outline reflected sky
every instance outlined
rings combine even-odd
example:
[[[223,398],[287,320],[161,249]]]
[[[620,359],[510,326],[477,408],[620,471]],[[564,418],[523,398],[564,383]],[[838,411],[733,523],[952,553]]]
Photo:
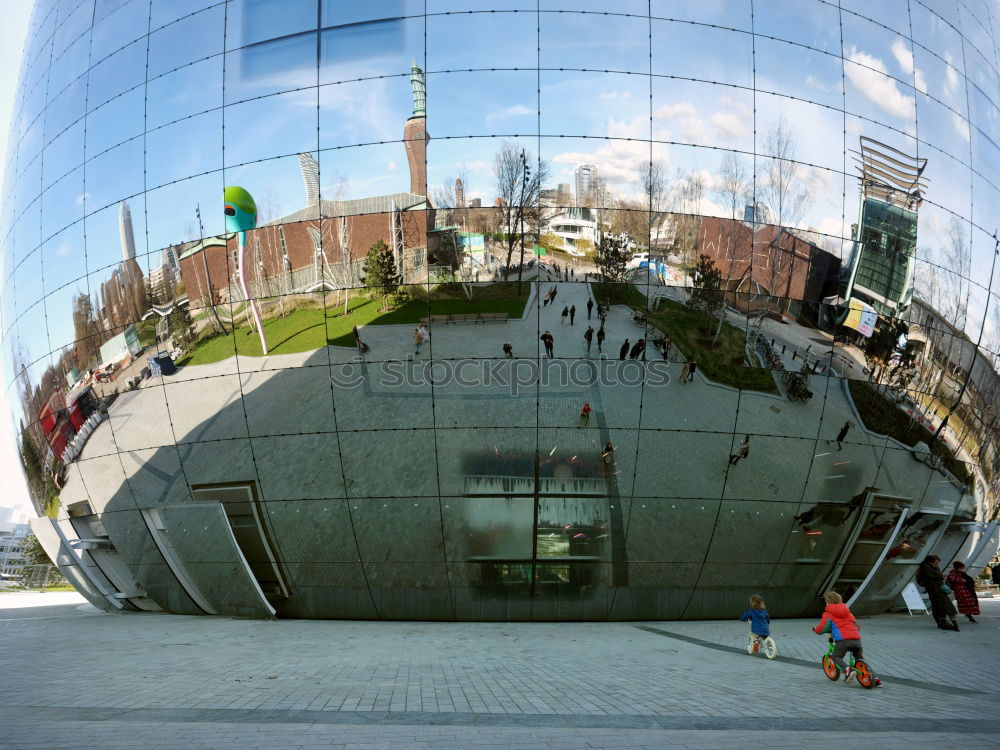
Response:
[[[276,219],[302,208],[302,189],[294,155],[316,153],[323,197],[360,198],[409,190],[402,130],[411,109],[409,70],[414,62],[427,72],[427,180],[432,189],[463,174],[467,199],[492,204],[496,192],[492,170],[497,136],[515,138],[548,163],[549,188],[572,183],[579,164],[594,164],[613,196],[640,201],[639,170],[650,158],[664,166],[674,186],[696,174],[706,187],[697,209],[709,217],[729,215],[716,190],[725,150],[744,158],[758,194],[768,168],[768,134],[784,121],[794,138],[795,179],[813,198],[789,224],[815,233],[821,245],[840,254],[859,214],[854,155],[861,134],[928,159],[926,209],[920,213],[917,255],[931,267],[938,265],[953,216],[970,223],[967,269],[984,293],[969,295],[969,319],[982,325],[998,196],[1000,79],[988,22],[962,4],[908,2],[908,15],[890,2],[798,3],[794,13],[777,0],[709,0],[677,2],[491,3],[490,12],[452,0],[382,0],[355,7],[326,0],[213,0],[39,3],[16,102],[8,178],[3,191],[3,280],[32,252],[70,235],[66,228],[90,215],[83,243],[84,260],[58,269],[69,283],[115,263],[118,230],[114,222],[97,219],[124,199],[142,207],[142,245],[150,252],[191,237],[197,207],[206,216],[215,185],[251,179]],[[195,196],[170,213],[165,200]],[[141,201],[148,190],[164,199]],[[988,335],[999,334],[987,315]]]

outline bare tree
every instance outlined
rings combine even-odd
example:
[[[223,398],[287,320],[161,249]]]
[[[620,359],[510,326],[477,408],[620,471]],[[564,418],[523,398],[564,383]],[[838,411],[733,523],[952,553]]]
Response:
[[[645,242],[649,246],[652,241],[652,228],[659,214],[664,211],[667,191],[667,170],[660,160],[651,159],[640,164],[638,179],[640,191],[643,201],[642,210],[648,211],[647,222],[642,232],[646,235]],[[641,238],[634,236],[637,241]]]
[[[728,220],[722,223],[723,230],[718,240],[720,244],[719,252],[726,258],[719,266],[726,287],[733,276],[733,271],[737,256],[736,245],[740,237],[747,234],[741,222],[745,206],[753,200],[752,191],[753,187],[752,172],[743,156],[732,152],[727,152],[722,160],[713,192],[718,202],[724,207]],[[752,234],[750,241],[752,250]],[[752,262],[752,256],[747,259]]]
[[[767,205],[774,222],[780,226],[794,227],[805,214],[813,199],[811,190],[799,180],[800,163],[796,161],[796,142],[794,133],[783,117],[779,117],[778,122],[770,128],[764,138],[762,153],[766,156],[763,162],[763,169],[759,172],[756,187],[758,199]]]
[[[771,220],[778,228],[773,232],[769,248],[766,272],[768,292],[774,304],[779,281],[791,274],[790,266],[794,260],[794,250],[788,251],[782,247],[782,240],[785,235],[784,227],[796,227],[807,211],[813,199],[812,193],[808,186],[803,184],[799,175],[801,165],[796,159],[796,142],[794,132],[783,117],[779,117],[777,123],[769,129],[764,138],[762,154],[763,169],[759,172],[756,187],[758,199],[767,206]],[[784,306],[777,302],[779,308]]]
[[[676,218],[675,245],[685,267],[693,268],[696,262],[698,238],[705,188],[705,182],[702,173],[695,171],[685,174],[679,173],[672,193],[674,212],[679,215]]]
[[[537,235],[542,218],[540,199],[540,191],[547,172],[545,162],[536,160],[515,141],[503,141],[494,158],[494,173],[496,181],[500,230],[502,236],[504,259],[504,279],[508,279],[515,249],[520,243],[523,248],[525,241],[522,235],[525,226]],[[520,257],[521,264],[525,258]]]

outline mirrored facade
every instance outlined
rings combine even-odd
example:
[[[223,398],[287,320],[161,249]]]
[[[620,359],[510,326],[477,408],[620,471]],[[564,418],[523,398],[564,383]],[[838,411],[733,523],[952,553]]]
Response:
[[[761,593],[774,617],[814,614],[825,590],[837,589],[859,614],[890,608],[927,553],[976,565],[989,555],[1000,480],[1000,286],[995,219],[1000,208],[998,6],[986,0],[905,0],[877,4],[766,0],[497,0],[486,5],[456,0],[37,0],[18,90],[0,215],[3,382],[43,545],[73,584],[100,608],[265,617],[473,620],[623,620],[733,617]]]

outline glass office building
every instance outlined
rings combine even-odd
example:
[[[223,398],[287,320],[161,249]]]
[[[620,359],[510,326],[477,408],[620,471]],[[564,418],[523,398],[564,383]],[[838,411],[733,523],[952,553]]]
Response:
[[[928,552],[976,563],[991,548],[1000,454],[996,373],[1000,334],[995,218],[1000,211],[1000,154],[997,4],[983,0],[802,0],[496,0],[488,4],[449,0],[38,0],[25,49],[6,164],[0,219],[3,381],[44,548],[81,592],[101,608],[268,617],[500,620],[729,618],[760,592],[775,616],[811,615],[832,587],[865,613],[889,608]],[[893,298],[870,327],[837,325],[855,298],[842,292],[846,272]],[[916,162],[919,209],[898,208],[889,195]],[[894,156],[876,170],[854,153],[872,141]],[[885,263],[851,269],[858,239]]]

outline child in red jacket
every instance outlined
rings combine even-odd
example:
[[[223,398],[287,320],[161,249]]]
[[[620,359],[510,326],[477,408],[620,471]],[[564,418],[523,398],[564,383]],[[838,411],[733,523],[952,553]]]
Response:
[[[815,633],[820,634],[826,632],[830,632],[835,642],[835,647],[831,656],[833,661],[845,674],[844,680],[845,684],[854,677],[854,673],[845,663],[843,659],[844,655],[851,651],[856,661],[863,659],[863,655],[860,632],[854,617],[840,595],[833,591],[827,591],[824,596],[826,604],[822,619],[813,629]]]

